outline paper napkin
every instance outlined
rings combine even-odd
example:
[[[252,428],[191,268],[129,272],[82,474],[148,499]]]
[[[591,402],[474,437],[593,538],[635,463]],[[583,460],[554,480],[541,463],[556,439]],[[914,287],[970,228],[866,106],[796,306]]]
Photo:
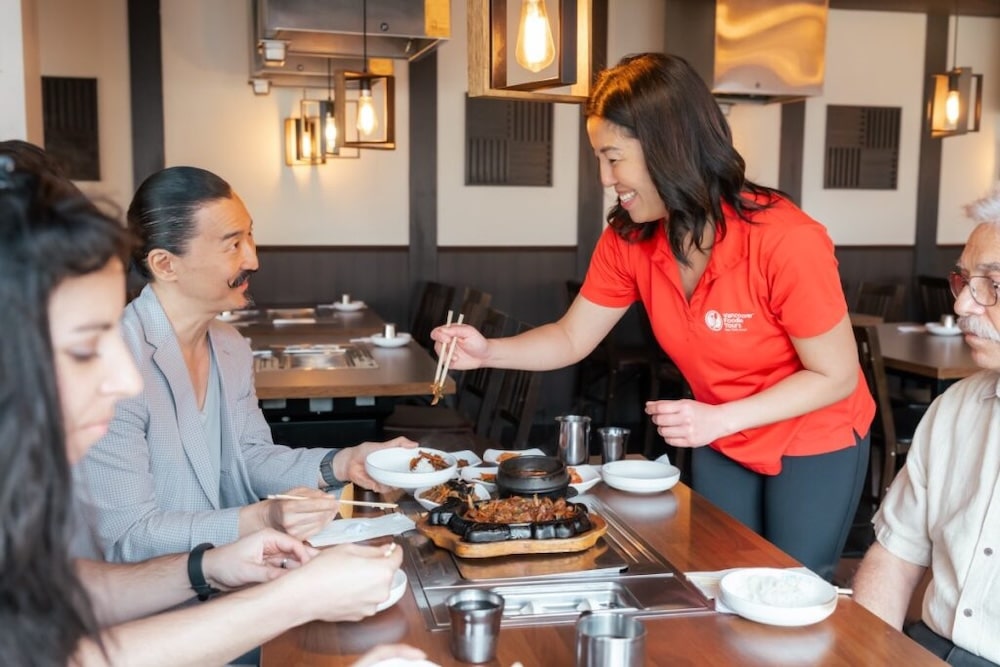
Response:
[[[351,542],[356,542],[378,537],[390,535],[397,535],[415,528],[415,523],[404,514],[396,513],[390,513],[380,517],[345,519],[339,519],[335,520],[317,534],[309,538],[308,542],[314,546],[319,547]]]

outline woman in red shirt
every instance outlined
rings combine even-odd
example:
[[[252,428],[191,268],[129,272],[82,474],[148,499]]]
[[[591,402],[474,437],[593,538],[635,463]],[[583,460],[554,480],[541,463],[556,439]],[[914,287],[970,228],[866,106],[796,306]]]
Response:
[[[432,336],[439,344],[458,337],[452,368],[498,367],[546,370],[574,364],[595,348],[636,299],[644,303],[658,342],[685,375],[695,400],[651,401],[645,408],[660,436],[672,446],[693,448],[693,487],[703,495],[823,576],[830,577],[853,519],[867,467],[873,403],[861,373],[831,241],[824,228],[779,193],[746,180],[743,160],[733,146],[728,124],[706,86],[685,60],[660,53],[629,56],[599,76],[586,108],[588,135],[600,164],[601,183],[618,194],[579,295],[562,319],[512,338],[486,340],[470,326],[454,325],[437,329]]]

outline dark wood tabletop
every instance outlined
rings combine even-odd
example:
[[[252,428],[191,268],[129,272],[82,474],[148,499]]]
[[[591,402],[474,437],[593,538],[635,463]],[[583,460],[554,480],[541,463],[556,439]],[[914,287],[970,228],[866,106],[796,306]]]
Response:
[[[342,312],[327,308],[313,308],[313,315],[307,316],[303,310],[303,316],[313,318],[315,322],[298,322],[302,317],[275,318],[266,316],[268,309],[261,309],[258,316],[243,318],[232,322],[244,336],[254,341],[264,341],[291,336],[310,337],[316,340],[305,340],[301,342],[325,342],[319,338],[329,335],[343,338],[369,336],[382,331],[385,323],[382,317],[374,310],[368,307],[354,312]],[[400,325],[396,329],[402,333],[406,328]],[[288,309],[288,314],[293,316],[296,309]]]
[[[919,324],[896,322],[877,325],[880,345],[886,368],[938,381],[958,380],[969,376],[980,370],[973,360],[970,348],[965,343],[962,335],[940,336],[929,333]],[[920,327],[915,331],[900,330],[900,327]]]
[[[815,625],[796,628],[769,627],[727,614],[706,613],[642,619],[647,628],[646,665],[876,665],[941,665],[945,664],[846,596],[841,596],[833,616]],[[600,484],[592,491],[680,571],[707,571],[746,566],[790,567],[798,564],[790,557],[728,516],[680,483],[669,492],[641,497],[618,492]],[[423,649],[431,660],[445,666],[462,665],[450,655],[448,631],[428,632],[412,593],[408,591],[396,605],[359,623],[311,623],[289,631],[263,646],[261,667],[284,667],[290,665],[337,667],[349,665],[368,649],[380,643],[404,642]],[[532,627],[505,627],[501,630],[496,659],[486,665],[508,667],[518,660],[526,667],[558,667],[575,664],[575,633],[573,624]]]

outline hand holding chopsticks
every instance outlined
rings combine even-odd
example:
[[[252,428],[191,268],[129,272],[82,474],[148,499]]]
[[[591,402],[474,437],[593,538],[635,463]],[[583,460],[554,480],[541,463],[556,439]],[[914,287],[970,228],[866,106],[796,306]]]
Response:
[[[387,509],[395,509],[399,504],[383,502],[359,501],[340,499],[337,501],[341,505],[346,505],[378,508]],[[306,500],[310,498],[304,496],[287,494],[268,494],[267,499],[288,500]]]
[[[442,345],[442,354],[439,356],[437,369],[435,373],[435,377],[431,387],[433,399],[432,397],[431,405],[436,405],[444,396],[444,389],[448,376],[448,372],[450,364],[457,342],[457,338],[453,338],[448,343]],[[453,311],[449,310],[447,319],[446,326],[452,324]],[[462,324],[464,320],[464,314],[459,313],[457,324]]]

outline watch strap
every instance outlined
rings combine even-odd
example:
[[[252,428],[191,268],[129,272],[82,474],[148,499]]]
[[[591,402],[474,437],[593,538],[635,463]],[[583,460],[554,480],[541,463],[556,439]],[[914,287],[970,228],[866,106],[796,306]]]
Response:
[[[219,593],[219,590],[209,585],[204,575],[202,562],[205,551],[214,548],[214,545],[206,542],[198,545],[192,549],[189,555],[187,563],[187,571],[189,580],[191,587],[195,592],[199,601],[204,601],[214,594]]]
[[[320,463],[320,474],[327,487],[341,487],[344,483],[336,478],[333,472],[332,465],[333,459],[338,450],[332,448],[323,458]]]

